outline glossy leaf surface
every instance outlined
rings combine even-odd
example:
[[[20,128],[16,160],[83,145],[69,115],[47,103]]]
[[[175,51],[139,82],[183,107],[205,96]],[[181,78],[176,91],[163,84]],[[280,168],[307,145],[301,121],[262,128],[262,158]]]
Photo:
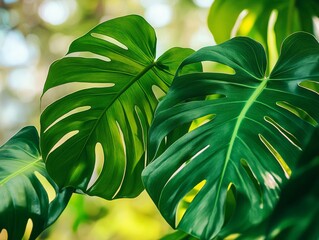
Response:
[[[123,197],[135,197],[144,189],[141,180],[141,171],[147,164],[144,152],[147,144],[147,135],[150,124],[153,118],[153,113],[159,99],[167,92],[177,68],[183,59],[193,53],[191,49],[172,48],[155,61],[156,39],[154,29],[141,17],[133,15],[106,21],[72,43],[67,56],[56,62],[51,66],[44,88],[44,94],[55,91],[57,87],[67,88],[71,84],[80,83],[84,85],[75,91],[68,91],[64,97],[57,99],[44,110],[41,117],[41,144],[48,171],[60,187],[72,186],[82,192],[108,199]]]
[[[28,220],[31,219],[32,223],[32,230],[30,234],[30,239],[35,239],[42,231],[53,223],[65,208],[72,193],[71,189],[59,192],[57,186],[48,175],[43,161],[39,152],[39,139],[37,131],[34,127],[25,127],[0,148],[0,231],[6,231],[10,240],[22,239],[25,231]],[[48,191],[51,187],[51,192]],[[52,195],[51,199],[48,197]]]
[[[282,184],[286,182],[306,142],[305,137],[312,133],[319,120],[319,101],[318,92],[319,70],[319,43],[312,35],[305,33],[296,33],[285,40],[279,60],[269,76],[265,73],[267,64],[264,50],[261,45],[249,38],[238,37],[216,46],[203,48],[192,55],[183,62],[168,94],[158,106],[150,132],[149,158],[152,162],[143,172],[143,179],[146,189],[169,224],[202,239],[211,239],[216,236],[224,236],[243,231],[248,227],[262,221],[272,210],[278,199]],[[208,62],[217,62],[233,69],[234,74],[211,72],[184,74],[180,72],[186,66],[203,61]],[[172,143],[164,145],[169,142],[168,135],[190,123],[190,131]],[[178,209],[181,203],[186,198],[189,204],[179,223]],[[225,203],[230,200],[232,194],[237,206],[230,211]],[[197,189],[198,194],[192,195],[193,189]]]
[[[211,7],[208,18],[208,25],[211,32],[212,32],[217,43],[223,42],[229,39],[233,36],[248,36],[260,42],[265,46],[267,45],[270,33],[269,29],[273,24],[278,52],[284,39],[289,35],[297,31],[306,31],[313,34],[315,26],[312,18],[315,16],[319,16],[319,2],[316,0],[285,0],[281,1],[273,0],[258,0],[260,1],[248,0],[237,1],[235,0],[215,0]]]

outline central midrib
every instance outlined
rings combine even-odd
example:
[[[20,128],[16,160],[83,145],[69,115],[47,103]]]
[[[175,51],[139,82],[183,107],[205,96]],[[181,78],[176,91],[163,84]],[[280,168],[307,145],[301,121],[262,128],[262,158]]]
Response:
[[[42,161],[42,158],[40,158],[26,165],[17,171],[11,174],[5,178],[1,181],[0,182],[0,186],[6,183],[13,178],[28,170],[30,168],[37,164],[38,162]]]
[[[224,164],[221,175],[217,190],[217,192],[216,196],[219,196],[221,188],[221,187],[224,177],[232,151],[234,144],[236,138],[241,124],[245,117],[248,111],[258,97],[262,92],[266,86],[269,79],[267,78],[263,78],[260,84],[255,90],[247,101],[240,113],[238,117],[231,137],[227,151]],[[214,210],[217,204],[217,199],[219,198],[215,198],[214,206]]]
[[[103,117],[103,116],[106,112],[123,93],[135,83],[145,74],[152,68],[156,65],[156,61],[154,61],[143,69],[140,73],[131,80],[127,86],[126,86],[117,94],[116,95],[112,101],[107,105],[98,118],[95,123],[87,137],[85,143],[84,143],[82,148],[79,152],[78,157],[77,155],[76,159],[79,159],[83,152],[88,142],[96,128],[99,123]]]

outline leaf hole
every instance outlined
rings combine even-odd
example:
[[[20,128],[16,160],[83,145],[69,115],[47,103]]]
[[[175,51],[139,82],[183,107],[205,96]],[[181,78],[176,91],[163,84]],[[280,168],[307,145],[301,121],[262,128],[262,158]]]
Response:
[[[120,136],[121,140],[121,143],[123,150],[125,158],[127,157],[126,149],[126,145],[124,135],[121,127],[119,123],[118,122],[117,120],[116,123]]]
[[[200,150],[189,159],[182,164],[172,175],[168,180],[169,181],[177,175],[188,163],[197,157],[210,147],[210,145],[208,145],[206,146]]]
[[[31,218],[29,218],[26,225],[25,230],[23,237],[23,239],[30,239],[31,234],[33,227],[33,222]]]
[[[283,101],[279,101],[275,103],[277,104],[276,105],[288,111],[296,116],[302,120],[312,125],[313,126],[317,126],[317,121],[312,117],[304,110],[293,105],[287,102]]]
[[[291,170],[287,164],[277,150],[269,143],[265,137],[260,134],[258,134],[259,138],[261,141],[266,147],[274,157],[280,165],[287,179],[289,178],[291,174]]]
[[[178,225],[182,219],[191,203],[195,198],[196,196],[205,185],[206,184],[206,180],[204,179],[189,191],[183,198],[179,203],[177,207],[176,217],[175,222],[175,226],[179,226]]]
[[[50,182],[48,181],[49,180],[37,171],[33,172],[45,190],[47,194],[49,202],[50,203],[54,200],[56,196],[56,192],[54,188]]]
[[[242,235],[239,233],[233,233],[229,235],[224,238],[224,240],[234,240],[240,237]]]
[[[44,130],[44,134],[45,133],[53,126],[57,123],[66,118],[77,113],[78,113],[90,110],[92,108],[89,106],[81,106],[83,107],[79,107],[74,109],[67,113],[63,115],[57,119]]]
[[[216,94],[218,93],[214,94],[208,95],[206,97],[206,100],[214,100],[224,98],[227,96],[223,94]]]
[[[141,130],[141,135],[144,148],[145,151],[144,156],[144,167],[148,166],[147,165],[147,146],[147,138],[148,130],[147,128],[148,124],[143,114],[143,113],[140,108],[136,105],[135,104],[134,109],[136,114],[140,125],[139,129]]]
[[[153,93],[157,100],[160,101],[166,94],[161,88],[156,85],[153,85],[152,88]]]
[[[103,40],[111,43],[125,50],[128,50],[128,47],[122,43],[115,39],[109,36],[97,33],[91,33],[91,36],[95,38]]]
[[[2,229],[0,233],[0,240],[8,240],[8,233],[6,229]]]
[[[235,211],[236,207],[236,188],[234,184],[232,183],[230,183],[227,189],[227,192],[225,202],[225,211],[224,209],[225,215],[224,213],[225,217],[224,224],[225,225],[229,222]]]
[[[48,154],[49,155],[59,147],[62,145],[71,138],[75,136],[75,135],[79,133],[79,130],[75,130],[73,131],[72,131],[66,134],[53,146]]]
[[[208,145],[199,151],[193,156],[191,158],[189,161],[193,160],[194,159],[204,152],[205,151],[211,146],[209,145]]]
[[[126,170],[127,166],[127,158],[126,145],[124,135],[120,125],[117,120],[116,123],[120,136],[121,140],[121,143],[123,150],[125,161],[125,165],[124,167],[122,179],[120,184],[119,187],[115,193],[112,198],[115,198],[116,196],[119,192],[124,181],[125,177]]]
[[[313,92],[317,94],[318,96],[319,94],[319,83],[314,81],[308,80],[304,80],[306,81],[303,81],[300,83],[298,85],[303,88]]]
[[[199,127],[212,121],[216,116],[216,114],[208,114],[208,115],[198,118],[192,121],[191,126],[190,124],[189,132],[194,130]]]
[[[301,145],[300,143],[295,136],[288,131],[284,128],[281,126],[271,118],[265,115],[264,120],[267,122],[277,129],[290,143],[296,147],[301,151],[303,151],[302,150],[300,146]]]
[[[72,82],[64,84],[51,88],[47,91],[45,93],[41,98],[41,107],[42,111],[48,106],[50,105],[59,99],[60,99],[71,94],[79,91],[82,90],[94,88],[110,88],[116,85],[113,83],[103,83],[94,82],[96,83],[78,82]]]
[[[111,59],[105,56],[104,56],[90,52],[85,51],[81,52],[76,52],[70,53],[64,57],[74,57],[89,58],[98,59],[106,62],[110,62],[111,60]]]
[[[256,190],[256,191],[260,197],[260,206],[264,205],[263,204],[263,196],[261,188],[260,183],[257,179],[257,178],[253,172],[247,161],[245,159],[241,159],[240,162],[241,165],[244,169],[247,174],[251,180]]]
[[[90,180],[88,184],[87,189],[88,190],[93,186],[98,179],[101,174],[104,164],[105,159],[103,147],[101,143],[99,141],[95,146],[95,163],[94,167]]]
[[[206,61],[202,61],[203,71],[204,72],[211,72],[225,74],[233,75],[237,72],[234,69],[224,64],[217,62]]]

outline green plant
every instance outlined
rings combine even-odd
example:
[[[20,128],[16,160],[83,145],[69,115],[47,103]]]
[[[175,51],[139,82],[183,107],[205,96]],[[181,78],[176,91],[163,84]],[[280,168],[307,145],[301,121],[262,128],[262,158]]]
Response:
[[[315,106],[319,103],[316,94],[306,86],[308,79],[317,79],[317,74],[312,71],[318,67],[318,43],[311,35],[300,33],[291,36],[285,40],[277,64],[269,76],[265,74],[266,60],[262,47],[252,40],[244,38],[235,38],[217,46],[204,48],[195,53],[184,61],[180,67],[168,94],[158,106],[150,132],[149,155],[152,162],[143,172],[145,187],[162,214],[171,225],[175,227],[176,213],[180,200],[198,184],[202,184],[202,187],[188,208],[178,226],[182,230],[207,239],[213,238],[222,230],[225,234],[241,232],[247,227],[261,221],[273,208],[277,200],[281,184],[287,180],[301,149],[305,147],[306,142],[303,136],[312,131],[317,123],[319,115]],[[215,61],[228,66],[234,70],[234,74],[224,74],[207,72],[186,74],[179,73],[186,65],[204,61]],[[178,139],[164,147],[165,151],[159,155],[155,154],[165,138],[170,133],[194,122],[200,118],[206,118],[198,127],[194,127]],[[225,219],[224,212],[227,194],[235,195],[236,205],[229,219]],[[302,47],[297,46],[303,41]]]
[[[0,230],[6,229],[10,239],[21,239],[25,231],[26,226],[29,219],[32,221],[33,225],[30,235],[30,239],[35,239],[42,231],[53,223],[64,209],[67,204],[72,193],[70,189],[59,191],[57,186],[47,173],[45,166],[39,151],[39,139],[37,131],[34,127],[25,127],[0,148],[0,168],[1,172],[0,181],[0,188],[1,204],[0,211],[1,215],[0,222]],[[44,188],[52,187],[52,191],[49,196]]]
[[[277,212],[286,209],[285,195],[296,192],[289,184],[301,183],[300,174],[317,169],[317,158],[301,167],[296,164],[298,158],[307,159],[301,152],[318,139],[308,140],[318,125],[319,113],[318,83],[319,79],[319,43],[311,34],[303,32],[294,33],[283,41],[279,58],[272,70],[267,59],[267,54],[262,45],[248,37],[237,37],[215,46],[203,48],[196,52],[183,48],[172,48],[156,59],[156,36],[154,30],[142,17],[132,15],[113,19],[101,24],[72,43],[66,56],[52,64],[43,91],[42,102],[51,101],[41,114],[40,153],[38,136],[34,128],[26,127],[0,148],[1,175],[0,182],[0,192],[7,200],[0,208],[0,229],[6,229],[9,239],[20,239],[29,218],[34,223],[30,239],[35,239],[42,230],[52,224],[66,206],[72,192],[83,193],[108,199],[137,196],[145,188],[169,224],[180,231],[162,239],[208,239],[257,234],[273,237],[288,231],[285,221],[300,216],[310,219],[299,232],[300,236],[307,231],[314,236],[319,236],[312,226],[318,212],[306,216],[285,214],[285,218],[280,219]],[[44,188],[46,178],[56,196],[52,202]],[[48,93],[62,90],[64,95],[60,98],[51,100]],[[221,73],[213,67],[203,71],[202,64],[218,63]],[[280,222],[281,229],[276,229],[267,220],[273,218]],[[309,191],[311,201],[318,200],[317,189]],[[319,148],[311,147],[307,152],[311,155]],[[289,190],[283,191],[283,197],[279,198],[283,186]],[[13,205],[22,199],[26,199],[23,204]],[[16,221],[17,215],[22,216],[21,221]],[[296,171],[295,175],[288,181],[290,175]],[[267,49],[268,43],[262,42]]]

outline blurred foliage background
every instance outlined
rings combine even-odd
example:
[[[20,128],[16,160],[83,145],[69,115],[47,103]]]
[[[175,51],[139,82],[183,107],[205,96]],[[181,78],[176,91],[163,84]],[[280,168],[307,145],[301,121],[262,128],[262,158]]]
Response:
[[[214,0],[71,0],[0,0],[0,141],[1,145],[20,129],[27,125],[35,125],[39,130],[40,98],[42,90],[50,64],[55,60],[60,58],[66,53],[71,42],[88,31],[99,23],[113,18],[129,14],[138,14],[144,16],[149,23],[155,28],[158,40],[158,55],[175,46],[190,47],[196,50],[204,46],[215,44],[212,36],[209,32],[206,21],[209,8]],[[173,230],[162,218],[146,193],[142,193],[137,199],[126,199],[109,202],[98,198],[79,195],[74,195],[66,209],[56,223],[44,232],[38,239],[66,239],[123,240],[130,239],[135,240],[158,239]]]

